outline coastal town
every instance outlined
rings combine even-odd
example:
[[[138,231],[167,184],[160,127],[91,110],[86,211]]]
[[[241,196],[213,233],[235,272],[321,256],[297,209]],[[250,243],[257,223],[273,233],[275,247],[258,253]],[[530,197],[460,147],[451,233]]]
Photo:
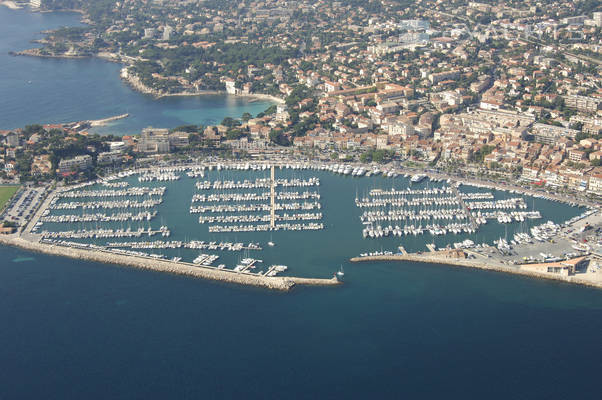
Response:
[[[584,264],[589,284],[599,287],[600,203],[602,191],[602,11],[596,1],[529,1],[523,2],[415,1],[410,8],[405,1],[148,1],[136,0],[87,2],[60,0],[27,2],[4,2],[10,7],[30,7],[32,11],[75,10],[82,13],[83,26],[59,28],[36,40],[41,47],[14,53],[18,56],[71,58],[98,57],[122,64],[120,78],[135,90],[157,97],[221,93],[266,99],[274,104],[259,114],[225,117],[220,124],[149,127],[138,132],[95,133],[94,128],[128,117],[127,113],[103,119],[50,124],[39,121],[20,128],[0,126],[0,178],[4,184],[23,185],[25,192],[2,214],[8,234],[33,234],[28,220],[41,212],[45,196],[119,173],[151,167],[171,168],[252,162],[265,167],[285,164],[323,166],[326,170],[351,176],[426,177],[435,181],[446,180],[453,186],[410,204],[426,208],[434,199],[454,209],[406,209],[412,190],[382,204],[377,191],[355,202],[363,210],[364,238],[472,233],[489,218],[503,224],[538,217],[522,197],[493,201],[493,194],[463,195],[451,191],[454,184],[470,184],[589,207],[577,237],[573,223],[540,229],[562,231],[563,247],[533,252],[556,237],[543,237],[539,244],[515,235],[514,251],[507,251],[509,239],[496,245],[429,248],[430,253],[408,255],[404,249],[361,255],[355,261],[390,259],[421,260],[471,266],[475,263],[537,274],[575,275]],[[269,191],[250,194],[196,194],[191,201],[201,224],[222,223],[209,226],[209,233],[274,231],[276,216],[207,216],[202,213],[231,210],[204,202],[268,200]],[[300,206],[297,213],[278,216],[283,230],[323,230],[322,213]],[[379,225],[384,221],[405,221],[409,218],[458,221],[451,224]],[[320,208],[317,191],[287,193],[287,201],[312,200],[313,207]],[[75,233],[47,233],[44,239],[62,239]],[[145,217],[138,211],[122,213],[127,220]],[[114,235],[115,231],[91,231],[77,235]],[[216,183],[198,181],[197,189],[206,190]],[[163,225],[151,232],[169,237]],[[509,212],[489,211],[493,207],[517,209]],[[382,216],[384,204],[390,214]],[[144,174],[140,179],[157,180]]]
[[[254,157],[284,149],[302,157],[370,161],[402,160],[406,165],[514,182],[595,197],[602,195],[601,145],[602,119],[600,64],[602,13],[595,2],[520,2],[510,8],[508,2],[418,1],[410,9],[401,2],[372,1],[354,8],[353,2],[253,2],[134,1],[98,2],[83,11],[87,27],[49,32],[38,55],[94,55],[124,63],[121,75],[137,89],[157,95],[190,94],[219,90],[234,95],[267,95],[283,100],[256,116],[247,115],[215,126],[197,127],[182,134],[170,127],[172,133],[121,132],[121,151],[131,149],[147,153],[165,153],[191,144],[213,148],[222,147]],[[18,153],[40,137],[14,129],[3,131],[4,179],[20,174]],[[123,161],[119,153],[95,151],[84,152],[101,164]],[[30,159],[32,167],[42,173],[67,170],[43,158]],[[37,1],[31,6],[42,9],[71,8],[79,2]],[[86,135],[85,124],[68,132]],[[85,160],[73,164],[76,168],[89,166]],[[321,31],[308,32],[315,22]]]
[[[0,399],[123,399],[424,399],[599,399],[602,320],[602,1],[591,0],[0,0],[0,343]]]

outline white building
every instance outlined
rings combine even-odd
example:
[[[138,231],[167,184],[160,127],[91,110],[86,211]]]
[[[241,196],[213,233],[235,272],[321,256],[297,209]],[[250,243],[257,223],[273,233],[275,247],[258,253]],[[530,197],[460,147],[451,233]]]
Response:
[[[102,152],[98,154],[97,159],[97,163],[98,165],[102,165],[119,164],[123,161],[123,153],[120,151],[110,151],[108,152]]]
[[[145,28],[144,31],[144,39],[150,39],[154,37],[155,33],[155,29],[153,28]]]
[[[158,129],[150,127],[143,129],[140,139],[137,144],[137,149],[139,152],[152,153],[165,153],[169,152],[170,147],[169,146],[168,129]]]
[[[229,94],[236,94],[236,82],[233,80],[229,78],[228,78],[224,80],[226,91]]]
[[[165,41],[166,41],[170,40],[171,34],[172,34],[174,30],[171,26],[167,25],[164,27],[162,39]]]
[[[59,162],[58,168],[61,173],[76,172],[80,170],[84,170],[90,168],[92,165],[92,157],[89,155],[81,155],[75,157],[71,159],[64,159]]]
[[[593,15],[593,20],[596,26],[601,27],[602,27],[602,12],[594,12]]]

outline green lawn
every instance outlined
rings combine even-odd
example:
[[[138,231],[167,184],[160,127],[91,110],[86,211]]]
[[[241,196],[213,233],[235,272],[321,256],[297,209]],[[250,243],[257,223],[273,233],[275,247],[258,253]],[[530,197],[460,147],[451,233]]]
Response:
[[[16,192],[19,188],[18,184],[15,186],[0,186],[0,210],[2,210],[10,199]]]

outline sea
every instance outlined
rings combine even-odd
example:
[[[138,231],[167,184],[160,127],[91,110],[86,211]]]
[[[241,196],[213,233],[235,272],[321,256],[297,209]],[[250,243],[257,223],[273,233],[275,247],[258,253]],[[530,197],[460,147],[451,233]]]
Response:
[[[292,267],[289,274],[328,277],[343,264],[346,282],[337,288],[299,287],[285,293],[38,254],[0,246],[0,398],[177,399],[270,398],[313,399],[469,399],[599,399],[602,368],[602,291],[589,288],[486,271],[416,263],[348,264],[348,258],[366,250],[391,250],[403,243],[413,250],[424,248],[431,238],[363,240],[354,197],[372,189],[406,185],[405,179],[347,178],[319,172],[325,229],[317,232],[276,232],[271,238],[277,245],[262,254],[266,262],[282,262]],[[120,87],[128,101],[155,101],[129,91],[116,77],[118,66],[93,60],[44,60],[22,57],[5,59],[2,53],[1,110],[12,104],[7,113],[16,127],[30,122],[23,117],[46,122],[55,105],[63,120],[105,117],[100,113],[89,116],[62,80],[45,81],[45,90],[31,91],[16,89],[15,76],[57,75],[66,68],[79,85]],[[176,182],[157,183],[168,188],[161,213],[153,223],[170,226],[175,237],[187,239],[207,231],[187,212],[194,189],[188,177]],[[32,32],[77,22],[74,14],[32,14],[0,8],[0,30]],[[546,219],[559,222],[583,211],[543,199],[528,200],[529,206],[541,210]],[[505,232],[488,224],[477,238],[489,242]],[[23,42],[15,32],[0,38],[1,51]],[[264,234],[227,235],[231,240],[255,238],[263,244],[269,238]],[[97,106],[112,103],[100,94],[93,100]],[[115,72],[110,76],[91,74],[90,69]],[[49,93],[71,93],[71,96],[53,96]],[[177,113],[177,103],[167,107]],[[224,171],[222,179],[233,177]]]
[[[167,97],[159,99],[134,91],[118,77],[122,65],[94,58],[82,59],[47,59],[23,56],[16,57],[9,55],[9,51],[18,51],[42,45],[30,41],[44,37],[42,31],[65,26],[79,26],[81,15],[74,13],[32,13],[24,9],[15,11],[0,5],[0,130],[20,128],[28,124],[41,123],[62,123],[86,120],[102,119],[127,113],[129,117],[89,130],[93,133],[121,135],[138,134],[145,127],[170,128],[188,124],[203,125],[218,124],[227,116],[238,118],[245,112],[255,115],[272,105],[270,101],[224,95],[209,95],[186,97]]]

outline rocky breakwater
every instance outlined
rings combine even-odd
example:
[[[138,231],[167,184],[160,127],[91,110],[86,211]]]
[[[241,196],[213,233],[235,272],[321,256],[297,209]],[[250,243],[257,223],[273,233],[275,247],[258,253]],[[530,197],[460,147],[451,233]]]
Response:
[[[567,276],[551,273],[544,273],[526,270],[519,267],[506,266],[500,263],[459,258],[445,257],[429,253],[409,254],[394,254],[353,257],[349,260],[354,263],[365,262],[415,262],[473,268],[525,276],[582,285],[602,289],[602,281],[585,279],[577,276]]]
[[[115,254],[107,251],[75,248],[57,245],[46,244],[28,240],[15,235],[0,236],[0,244],[18,247],[31,251],[89,261],[121,265],[136,268],[176,274],[237,284],[268,288],[274,290],[288,291],[297,284],[302,285],[318,285],[323,286],[339,284],[331,279],[316,279],[289,277],[269,277],[250,274],[238,273],[230,270],[216,269],[211,267],[195,266],[185,263],[126,255]]]
[[[291,277],[286,277],[284,278],[290,281],[296,285],[319,286],[330,286],[339,285],[343,283],[335,277],[329,279],[317,278],[313,278]]]

